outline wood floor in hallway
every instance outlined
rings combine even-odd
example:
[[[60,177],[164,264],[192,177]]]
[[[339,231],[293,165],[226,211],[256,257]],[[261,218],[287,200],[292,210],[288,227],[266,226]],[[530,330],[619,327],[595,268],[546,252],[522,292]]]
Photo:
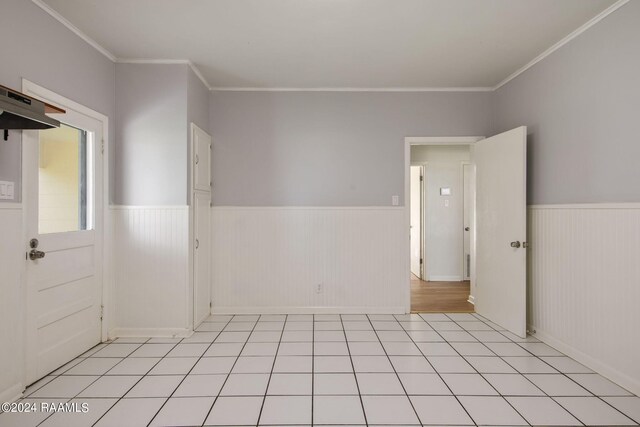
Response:
[[[411,274],[411,311],[416,313],[425,312],[451,312],[470,313],[474,312],[474,306],[467,301],[470,290],[470,281],[454,282],[421,281],[417,276]]]

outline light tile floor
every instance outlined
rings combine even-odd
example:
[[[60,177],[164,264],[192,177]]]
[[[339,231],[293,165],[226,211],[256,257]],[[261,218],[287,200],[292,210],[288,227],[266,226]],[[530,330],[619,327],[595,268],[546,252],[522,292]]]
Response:
[[[338,425],[342,426],[497,425],[637,425],[640,420],[640,398],[532,337],[520,339],[475,314],[416,314],[408,315],[213,315],[187,339],[120,339],[97,346],[27,389],[22,403],[87,403],[89,411],[85,413],[0,413],[0,426],[240,426],[285,426]]]

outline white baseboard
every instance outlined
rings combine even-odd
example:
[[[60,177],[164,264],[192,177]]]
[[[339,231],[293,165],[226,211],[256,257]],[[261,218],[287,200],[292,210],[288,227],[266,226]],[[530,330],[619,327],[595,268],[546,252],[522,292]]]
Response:
[[[212,314],[406,314],[405,307],[338,307],[218,307],[214,306],[212,309]]]
[[[109,338],[112,339],[123,337],[150,337],[173,338],[185,338],[190,336],[193,334],[193,330],[185,328],[114,328],[109,333]]]
[[[24,390],[23,384],[19,383],[10,387],[6,390],[0,393],[0,402],[13,402],[17,400],[22,397],[22,393]]]
[[[639,382],[604,363],[574,348],[533,325],[528,325],[528,331],[535,331],[534,336],[552,347],[612,381],[636,395],[640,395],[640,382]]]
[[[428,280],[431,281],[444,281],[459,282],[464,280],[462,276],[430,276]]]
[[[475,305],[475,297],[473,295],[469,295],[468,300],[466,300],[470,303]]]

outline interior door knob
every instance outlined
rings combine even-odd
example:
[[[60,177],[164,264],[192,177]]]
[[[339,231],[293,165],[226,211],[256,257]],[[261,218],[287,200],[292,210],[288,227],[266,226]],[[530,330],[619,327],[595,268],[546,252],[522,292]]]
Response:
[[[466,231],[470,231],[470,227],[465,227],[464,230]]]
[[[521,246],[521,245],[520,241],[515,241],[510,243],[510,246],[514,248],[520,248]]]

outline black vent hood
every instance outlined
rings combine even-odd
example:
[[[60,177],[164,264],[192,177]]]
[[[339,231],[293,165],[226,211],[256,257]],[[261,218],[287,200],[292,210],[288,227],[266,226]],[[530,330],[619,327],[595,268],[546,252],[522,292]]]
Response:
[[[0,129],[8,130],[35,129],[46,129],[60,127],[60,122],[46,115],[45,113],[64,113],[64,111],[58,108],[0,85]]]

